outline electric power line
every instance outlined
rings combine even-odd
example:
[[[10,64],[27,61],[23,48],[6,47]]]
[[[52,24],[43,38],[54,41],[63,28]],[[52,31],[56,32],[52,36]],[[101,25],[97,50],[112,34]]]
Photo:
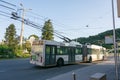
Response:
[[[37,18],[40,17],[39,19],[43,20],[43,21],[45,21],[45,19],[48,19],[48,17],[45,17],[33,12],[30,13],[36,15],[36,16],[39,16]],[[15,7],[17,7],[16,5],[13,4],[8,2],[7,2],[3,0],[0,0],[2,2]],[[59,24],[59,25],[61,25],[61,26],[67,26],[63,24]],[[87,29],[97,29],[97,28],[87,28]],[[71,29],[71,30],[78,30],[78,29]],[[58,24],[54,23],[53,24],[58,25]],[[70,30],[70,29],[67,29],[67,31]],[[100,19],[101,17],[97,18]],[[83,29],[82,27],[81,29]],[[7,8],[7,5],[6,8]],[[11,8],[10,8],[11,9]],[[13,9],[12,9],[13,10]],[[15,9],[14,9],[15,10]],[[103,17],[103,16],[102,16]]]
[[[23,22],[28,25],[34,28],[41,30],[43,30],[42,27],[37,24],[35,24],[34,22],[24,19],[23,21],[21,17],[17,16],[17,12],[16,14],[11,14],[14,16],[12,17],[7,15],[11,15],[9,13],[2,11],[0,11],[1,12],[0,15],[7,17],[10,17],[16,20]],[[70,38],[65,37],[62,35],[54,31],[55,35],[56,35],[58,36],[59,34],[59,38],[64,39],[66,41]],[[5,5],[0,4],[0,6],[11,10],[16,10],[13,8],[9,7]],[[15,7],[17,6],[13,4],[2,0],[0,0],[2,2],[13,6]],[[42,19],[41,20],[45,21],[46,18]],[[36,15],[39,16],[41,15]],[[2,13],[2,14],[1,15],[1,13]],[[6,14],[6,15],[5,16],[5,14]]]
[[[38,29],[41,29],[43,27],[39,27],[37,23],[37,26],[36,24],[32,22],[33,23],[29,24],[29,21],[25,19],[24,18],[25,24],[29,25],[28,24],[33,27]],[[3,5],[0,4],[0,6],[13,10],[16,10],[12,8],[7,6]],[[32,13],[38,16],[43,18],[44,19],[39,18],[44,21],[45,21],[46,17],[41,16],[35,13]],[[10,3],[2,0],[0,0],[2,2],[6,3],[10,5],[13,5],[15,7],[17,6]],[[21,21],[20,19],[19,21]],[[62,25],[63,25],[63,24],[62,23]],[[64,24],[64,26],[65,26],[65,25]],[[35,26],[36,26],[37,27],[35,27]],[[67,30],[68,30],[68,29],[67,28]],[[62,35],[62,37],[63,37],[63,36]]]
[[[24,19],[24,20],[20,20],[23,18],[19,17],[18,19],[17,17],[19,16],[14,15],[16,16],[13,15],[13,17],[17,18],[16,20],[21,21],[22,22],[23,21],[24,24],[28,25],[32,27],[43,31],[44,30],[46,29],[41,29],[43,28],[39,25],[34,23],[34,22]],[[54,31],[54,35],[55,35],[60,38],[67,42],[70,42],[72,40],[67,37],[63,36],[64,35],[57,33],[59,32]]]
[[[40,17],[38,18],[44,21],[47,19],[50,19],[47,17],[45,17],[38,14],[34,12],[32,12],[30,13],[34,15],[38,17],[36,18]]]
[[[3,13],[7,15],[11,15],[11,14],[0,10],[0,13]]]
[[[1,4],[0,5],[1,6],[11,10],[16,10],[12,8]]]
[[[6,17],[10,17],[10,16],[0,13],[0,15]]]
[[[5,1],[4,0],[0,0],[0,2],[2,2],[15,7],[17,6],[13,4]]]
[[[32,12],[30,13],[34,15],[38,17],[36,18],[39,19],[43,21],[45,21],[50,18],[43,16],[42,16],[34,12]],[[60,23],[51,22],[54,23],[52,24],[59,26],[63,26],[61,28],[66,26],[68,26]],[[52,18],[51,20],[53,21]],[[32,15],[32,17],[33,17],[33,16]]]

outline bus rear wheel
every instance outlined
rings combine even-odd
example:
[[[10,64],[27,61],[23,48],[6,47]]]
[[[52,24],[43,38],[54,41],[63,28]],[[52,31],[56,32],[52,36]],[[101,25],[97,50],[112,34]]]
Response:
[[[61,57],[59,60],[58,58],[57,65],[59,67],[64,65],[64,61]]]

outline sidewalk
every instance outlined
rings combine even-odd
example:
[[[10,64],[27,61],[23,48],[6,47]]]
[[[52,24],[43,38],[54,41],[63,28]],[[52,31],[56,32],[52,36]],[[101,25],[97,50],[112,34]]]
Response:
[[[76,74],[76,80],[90,80],[90,76],[96,73],[105,73],[107,76],[107,80],[115,80],[115,70],[114,61],[112,60],[110,61],[104,61],[104,63],[100,63],[95,65],[82,68],[76,70],[66,73],[59,75],[50,79],[46,79],[49,80],[74,80],[73,78],[73,74],[72,76],[73,72]],[[120,73],[120,68],[119,71]]]

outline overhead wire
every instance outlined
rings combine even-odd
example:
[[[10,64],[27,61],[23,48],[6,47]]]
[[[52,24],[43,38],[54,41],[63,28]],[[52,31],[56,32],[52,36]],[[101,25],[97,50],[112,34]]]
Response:
[[[11,10],[16,10],[12,8],[1,4],[0,5],[1,6]]]
[[[0,0],[0,2],[2,2],[12,6],[16,7],[16,5],[5,1],[4,0]]]
[[[31,12],[33,14],[37,16],[39,16],[37,17],[38,18],[38,17],[42,17],[42,18],[40,18],[42,21],[47,21],[45,20],[45,17],[41,16],[38,14],[37,13]],[[61,37],[65,37],[61,35],[61,33],[56,30],[54,30],[54,32],[55,34],[54,35],[56,35],[58,37],[57,35],[61,36]],[[40,28],[37,28],[37,29],[42,30],[42,26]],[[34,27],[34,25],[32,27],[36,28],[36,27]],[[33,17],[33,16],[32,16]],[[34,22],[35,23],[35,22]],[[36,26],[36,25],[35,25]],[[63,33],[63,32],[62,33]]]
[[[31,11],[30,15],[31,14],[32,14],[36,16],[38,20],[39,19],[43,21],[45,21],[49,19],[50,18],[46,17],[40,15],[36,13]],[[56,30],[53,31],[57,32],[61,34],[65,32],[60,32]],[[58,24],[56,24],[52,22],[53,24],[58,25]],[[32,15],[31,17],[33,17]],[[63,24],[61,24],[61,25],[62,25]],[[59,24],[59,25],[60,25],[60,24]]]
[[[3,0],[0,0],[1,3],[0,4],[1,9],[0,10],[0,15],[2,16],[11,18],[11,13],[10,13],[7,11],[5,9],[13,11],[16,11],[15,7],[16,9],[16,5],[13,4]],[[3,12],[3,8],[5,8],[4,10]],[[3,3],[4,3],[4,4],[3,5]],[[14,8],[13,9],[13,7],[14,7]]]
[[[45,21],[45,20],[49,18],[47,17],[45,17],[38,14],[34,12],[31,12],[31,14],[33,14],[39,17],[36,18],[41,17],[39,19],[43,20],[41,21]],[[17,7],[17,6],[11,3],[7,2],[3,0],[0,0],[2,2],[8,4],[12,6]],[[60,26],[66,26],[68,25],[59,24]],[[77,29],[71,29],[72,30],[79,30],[81,28]],[[86,28],[89,29],[98,29],[96,28]],[[52,21],[53,24],[58,25],[58,24],[57,24],[53,22]],[[67,29],[66,31],[70,31],[70,29]],[[81,29],[83,29],[82,27]],[[100,18],[100,17],[99,16],[99,18]],[[63,27],[61,27],[61,28],[62,28]],[[63,31],[63,30],[62,29],[62,31]]]
[[[34,28],[41,30],[43,30],[42,27],[37,24],[33,22],[29,21],[25,19],[24,20],[25,22],[24,23]],[[58,32],[54,30],[54,34],[58,37],[59,34],[59,38],[62,38],[62,39],[65,38],[67,38],[62,35],[60,34],[62,33],[58,33]],[[0,14],[1,15],[7,17],[12,17],[7,15],[12,15],[3,11],[0,11],[0,13],[4,13],[2,14]],[[1,4],[0,5],[1,6],[11,10],[16,10],[12,8]],[[43,19],[39,18],[44,21],[46,20],[44,19]],[[22,21],[20,20],[18,19],[18,21]],[[8,5],[8,2],[4,2],[7,3]],[[4,1],[2,0],[0,0],[0,1]],[[11,5],[10,2],[9,4]],[[39,16],[41,15],[36,15]],[[30,24],[28,23],[30,22]],[[5,14],[6,14],[6,15],[5,16]],[[19,16],[19,18],[20,18],[20,17]],[[62,37],[60,37],[60,36],[61,36]]]
[[[36,16],[37,16],[38,19],[38,16],[40,20],[41,19],[43,21],[45,21],[50,18],[46,17],[40,15],[36,13],[31,11],[30,15],[31,14],[32,14]]]
[[[8,15],[12,15],[11,14],[0,10],[0,12]]]
[[[60,30],[62,30],[62,32],[59,32],[56,30],[56,32],[58,32],[58,33],[63,34],[64,33],[64,34],[67,34],[64,32],[63,31],[67,31],[68,32],[68,31],[80,31],[81,29],[104,29],[103,27],[97,27],[97,28],[94,28],[94,27],[89,27],[89,24],[88,27],[84,26],[84,28],[82,27],[82,28],[73,28],[73,29],[66,29],[65,28]],[[37,13],[31,13],[38,16],[37,18],[39,18],[40,17],[41,20],[45,21],[45,19],[46,17],[43,17],[43,16],[39,15]],[[58,23],[52,22],[54,25],[57,25],[57,26],[64,26],[64,27],[68,25],[64,25],[64,24],[57,24]],[[33,16],[32,16],[33,17]],[[43,19],[42,18],[43,18]],[[64,29],[65,29],[65,30]]]
[[[24,19],[25,22],[24,23],[30,26],[42,30],[42,27],[37,24],[33,22],[31,22],[31,21]],[[14,8],[9,7],[5,5],[0,4],[0,6],[4,7],[11,10],[16,10]],[[57,31],[54,30],[54,32],[56,35],[58,35],[64,38],[68,38],[62,35],[61,33],[58,33]],[[0,0],[1,2],[8,4],[8,5],[12,5],[13,6],[16,7],[16,5],[10,3],[2,0]],[[34,14],[41,17],[40,19],[42,20],[45,21],[45,19],[49,19],[46,17],[43,18],[43,16],[38,15],[34,13],[33,14]],[[21,20],[22,18],[20,19],[20,16],[19,18],[18,21],[23,21]],[[6,14],[5,12],[0,11],[1,13],[5,13]],[[9,15],[9,14],[5,15],[3,14],[5,16],[8,17],[7,15]],[[2,15],[2,14],[1,14]],[[10,17],[10,16],[9,17]],[[17,19],[17,18],[16,18]],[[42,19],[43,18],[43,19]]]
[[[0,13],[0,15],[4,16],[5,17],[10,17],[10,16]]]
[[[41,19],[39,20],[45,21],[49,19],[48,17],[42,16],[36,13],[31,11],[31,13],[29,13],[34,15],[37,16],[37,19]],[[62,24],[54,22],[53,18],[52,20],[51,18],[50,21],[51,19],[53,24],[59,26],[63,26],[61,28],[67,26],[67,25]],[[33,17],[33,16],[32,15],[32,17]],[[63,28],[63,29],[64,29],[65,28]]]

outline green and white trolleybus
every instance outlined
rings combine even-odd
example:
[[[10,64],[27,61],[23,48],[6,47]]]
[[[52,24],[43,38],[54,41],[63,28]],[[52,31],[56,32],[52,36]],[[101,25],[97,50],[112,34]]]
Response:
[[[30,63],[41,66],[46,67],[44,66],[49,66],[56,65],[61,66],[65,64],[69,64],[73,63],[82,62],[82,45],[76,42],[72,42],[68,43],[64,42],[60,42],[47,40],[36,40],[32,42],[31,56]]]
[[[106,53],[106,48],[102,47],[103,46],[93,45],[87,45],[87,60],[90,62],[100,60],[104,60],[106,56],[105,57]]]

